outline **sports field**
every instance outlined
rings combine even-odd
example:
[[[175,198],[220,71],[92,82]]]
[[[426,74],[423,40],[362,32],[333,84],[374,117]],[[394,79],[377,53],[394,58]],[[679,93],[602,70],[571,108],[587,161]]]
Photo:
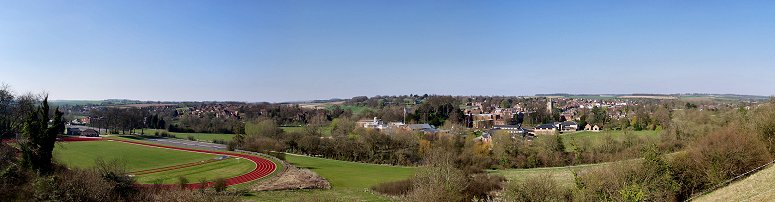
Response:
[[[233,139],[235,135],[235,134],[210,133],[185,133],[171,132],[167,132],[172,135],[173,135],[177,138],[183,139],[187,139],[190,136],[194,137],[197,140],[202,141],[211,142],[214,140],[224,140],[228,141]],[[156,129],[144,129],[143,132],[147,135],[154,135],[155,132],[159,130]],[[135,130],[132,132],[138,133],[138,135],[141,131],[142,130]]]
[[[57,143],[54,152],[55,159],[69,167],[88,168],[94,166],[97,159],[101,159],[105,161],[112,161],[116,160],[120,163],[124,164],[127,171],[141,170],[154,168],[200,161],[216,158],[218,156],[209,154],[185,152],[181,151],[148,147],[111,141],[87,141],[83,142],[73,142]]]
[[[228,178],[228,182],[235,184],[257,179],[270,174],[274,171],[274,163],[263,159],[245,155],[229,156],[215,152],[211,153],[206,153],[194,151],[185,151],[141,145],[116,139],[112,141],[91,141],[58,143],[54,152],[57,161],[71,167],[86,168],[94,166],[96,161],[100,159],[107,161],[117,161],[122,164],[139,183],[152,184],[177,184],[180,176],[188,179],[190,183],[196,183],[203,180],[211,181],[218,178]]]
[[[253,196],[247,198],[247,199],[259,201],[389,201],[389,198],[370,193],[369,187],[381,183],[406,179],[413,175],[416,168],[359,163],[334,160],[313,157],[290,155],[290,154],[285,156],[288,162],[300,168],[307,168],[319,174],[325,178],[331,183],[332,189],[328,190],[302,190],[258,192]]]

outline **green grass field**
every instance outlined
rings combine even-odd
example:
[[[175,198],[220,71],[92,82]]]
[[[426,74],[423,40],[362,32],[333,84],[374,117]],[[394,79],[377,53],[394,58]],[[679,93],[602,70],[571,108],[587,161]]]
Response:
[[[90,141],[88,142],[76,142],[58,143],[54,152],[57,161],[63,163],[68,167],[87,168],[95,166],[96,160],[101,159],[107,161],[115,160],[124,165],[128,172],[134,171],[158,168],[212,159],[218,157],[216,155],[181,151],[143,146],[111,141]],[[231,158],[198,166],[136,176],[137,181],[141,183],[155,183],[172,184],[177,183],[180,176],[185,176],[192,183],[198,182],[202,179],[213,180],[220,177],[227,178],[250,172],[256,166],[253,162],[243,159]]]
[[[706,195],[697,198],[696,201],[772,201],[775,197],[775,167],[771,165],[770,166],[746,178],[714,191]]]
[[[490,173],[504,176],[509,182],[523,182],[532,177],[542,177],[547,176],[555,180],[559,185],[567,187],[572,187],[575,181],[573,173],[574,171],[578,172],[586,170],[599,168],[605,166],[610,165],[617,162],[609,162],[607,163],[589,164],[572,166],[560,167],[530,168],[532,169],[514,169],[492,170],[488,172]]]
[[[653,131],[649,130],[639,131],[606,130],[604,131],[596,132],[586,131],[582,131],[562,134],[562,139],[567,151],[572,151],[575,147],[573,143],[579,144],[583,141],[588,141],[594,145],[603,144],[607,136],[609,136],[613,139],[618,140],[622,140],[626,138],[630,135],[633,137],[644,138],[650,140],[657,141],[662,130],[657,130]]]
[[[324,137],[328,137],[331,136],[332,127],[330,124],[320,128],[320,132]],[[284,127],[281,127],[286,133],[291,132],[303,132],[304,128],[302,127],[286,126],[282,126]]]
[[[260,201],[389,201],[390,199],[386,197],[373,194],[369,191],[369,187],[381,183],[406,179],[413,175],[415,168],[358,163],[303,156],[286,155],[286,160],[290,163],[300,168],[307,168],[319,174],[327,179],[332,184],[332,189],[328,190],[302,190],[280,191],[256,192],[255,195],[245,199]]]
[[[148,169],[211,159],[216,157],[216,155],[188,152],[150,147],[110,141],[89,141],[87,142],[77,142],[57,143],[54,152],[55,160],[70,167],[86,168],[94,166],[97,159],[101,159],[105,161],[111,161],[115,160],[125,165],[125,168],[130,171]]]
[[[245,159],[231,158],[227,159],[202,165],[186,168],[178,169],[162,172],[136,176],[137,182],[146,183],[174,184],[179,182],[179,177],[183,176],[188,179],[190,183],[200,182],[202,180],[211,181],[218,178],[227,178],[237,176],[252,171],[255,167],[254,163]]]
[[[193,136],[196,140],[202,141],[211,142],[214,140],[225,140],[227,141],[232,140],[235,135],[236,134],[230,134],[208,133],[187,133],[169,132],[169,134],[173,135],[177,138],[183,139],[187,139],[189,136]],[[154,129],[144,129],[143,132],[147,135],[152,135],[158,130]],[[132,131],[139,134],[142,131],[138,130],[137,130]]]
[[[342,109],[351,111],[353,115],[357,115],[361,113],[365,110],[371,108],[364,106],[346,105],[337,105]],[[327,110],[331,110],[335,107],[333,105],[331,106],[326,107]]]

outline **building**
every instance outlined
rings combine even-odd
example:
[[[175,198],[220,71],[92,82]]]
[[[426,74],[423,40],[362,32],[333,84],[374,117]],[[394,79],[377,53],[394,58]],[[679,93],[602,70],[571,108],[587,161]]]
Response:
[[[373,119],[362,119],[356,122],[357,125],[364,128],[369,128],[376,129],[380,130],[385,129],[389,126],[375,116]]]
[[[543,125],[536,126],[534,130],[534,133],[537,134],[553,134],[557,132],[558,131],[557,127],[553,124],[541,124]]]
[[[467,117],[469,124],[467,124],[467,127],[477,129],[488,129],[495,125],[495,121],[500,118],[499,117],[499,116],[492,114],[468,114]]]
[[[523,129],[522,129],[521,125],[494,125],[492,131],[495,132],[501,130],[505,131],[510,134],[519,134],[521,135],[527,132]]]
[[[81,135],[81,130],[78,128],[70,127],[72,128],[67,128],[66,130],[66,134],[69,135]]]
[[[575,122],[569,121],[565,121],[567,122],[558,122],[554,124],[559,131],[563,132],[574,131],[578,130],[578,124]]]
[[[83,130],[81,133],[82,136],[93,137],[99,137],[99,132],[93,129],[85,129],[87,130]]]
[[[438,129],[429,124],[409,124],[405,126],[412,131],[419,131],[425,133],[434,133],[438,132]]]
[[[548,100],[547,105],[547,111],[550,115],[551,113],[552,115],[553,111],[554,106],[552,101],[551,98],[546,99]]]
[[[595,126],[588,124],[584,127],[585,132],[586,131],[600,132],[598,131],[600,131],[600,127],[597,125],[593,125]]]

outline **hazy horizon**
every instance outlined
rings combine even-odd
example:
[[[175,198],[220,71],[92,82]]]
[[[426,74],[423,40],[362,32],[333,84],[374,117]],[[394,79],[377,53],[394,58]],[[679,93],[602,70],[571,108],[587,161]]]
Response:
[[[770,96],[775,94],[775,22],[775,4],[765,1],[737,2],[680,1],[631,2],[585,1],[536,2],[506,1],[477,2],[461,1],[434,2],[422,1],[350,1],[336,3],[317,1],[89,1],[31,2],[5,2],[0,11],[0,82],[7,83],[17,92],[49,92],[51,100],[89,100],[122,99],[157,101],[213,101],[278,102],[313,100],[359,96],[425,94],[526,96],[563,92],[575,94],[690,93],[734,94]]]

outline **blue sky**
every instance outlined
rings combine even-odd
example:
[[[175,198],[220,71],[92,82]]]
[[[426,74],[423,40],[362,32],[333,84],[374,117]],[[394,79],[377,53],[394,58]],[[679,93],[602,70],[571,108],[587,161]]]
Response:
[[[0,82],[10,84],[16,92],[49,92],[52,99],[95,99],[122,98],[146,100],[180,100],[287,101],[351,97],[359,95],[440,94],[463,95],[532,95],[538,93],[680,93],[688,92],[775,95],[775,11],[775,3],[764,1],[547,1],[196,1],[33,1],[5,1],[0,8]]]

